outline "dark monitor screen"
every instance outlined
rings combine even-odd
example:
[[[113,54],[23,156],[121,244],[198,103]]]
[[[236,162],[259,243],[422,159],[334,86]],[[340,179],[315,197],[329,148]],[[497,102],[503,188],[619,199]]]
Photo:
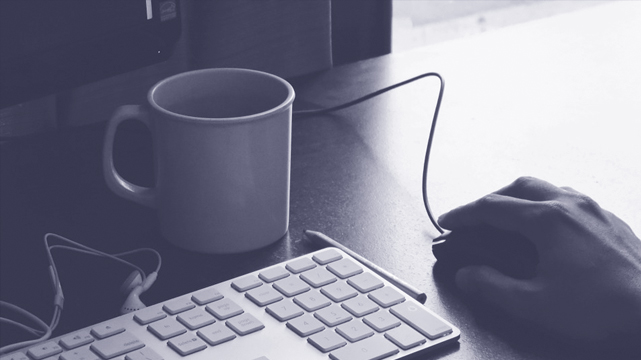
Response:
[[[170,56],[172,48],[180,33],[180,18],[178,0],[0,0],[0,108],[13,105],[165,60]]]

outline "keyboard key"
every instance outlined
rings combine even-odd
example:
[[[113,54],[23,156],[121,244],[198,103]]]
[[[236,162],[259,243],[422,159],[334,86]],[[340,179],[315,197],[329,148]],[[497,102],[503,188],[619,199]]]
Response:
[[[141,309],[135,312],[134,318],[136,322],[142,325],[146,325],[152,322],[165,318],[168,315],[160,308],[155,306]]]
[[[65,348],[69,350],[90,343],[94,341],[94,339],[87,330],[83,330],[71,334],[66,336],[61,337],[59,343]]]
[[[260,272],[259,276],[263,281],[268,282],[273,282],[280,279],[284,278],[290,275],[290,274],[286,269],[281,266],[277,266],[265,270]]]
[[[432,340],[436,339],[449,333],[452,331],[451,327],[433,315],[421,306],[409,302],[407,303],[399,304],[391,308],[390,312],[411,326],[425,336]]]
[[[100,360],[97,354],[91,351],[89,347],[85,347],[81,348],[75,349],[69,351],[63,352],[60,356],[60,360]]]
[[[239,292],[243,292],[262,285],[263,283],[256,276],[252,275],[247,275],[236,280],[231,283],[232,287]]]
[[[397,291],[391,287],[385,285],[385,287],[375,290],[367,296],[383,307],[389,307],[404,301],[405,300],[404,296]]]
[[[223,295],[219,291],[212,287],[199,291],[192,296],[191,300],[200,305],[204,305],[214,301],[222,299]]]
[[[359,320],[353,320],[349,322],[341,325],[336,328],[336,332],[351,342],[355,342],[366,338],[375,335],[371,328],[367,326]]]
[[[350,259],[346,258],[342,259],[327,265],[327,269],[336,275],[343,279],[347,278],[360,273],[364,271],[360,266]]]
[[[125,360],[163,360],[163,358],[150,347],[148,346],[132,352],[126,355]]]
[[[174,319],[172,318],[167,318],[158,321],[148,325],[147,329],[155,335],[161,340],[165,340],[170,338],[176,336],[180,335],[186,332],[186,328]]]
[[[310,287],[303,281],[297,277],[293,276],[276,281],[272,286],[288,297],[294,296],[310,290]]]
[[[215,316],[220,320],[224,320],[237,315],[243,313],[243,309],[230,299],[225,298],[212,303],[211,303],[206,306],[206,310]]]
[[[407,350],[411,348],[419,345],[427,341],[420,333],[408,326],[404,324],[389,331],[384,336],[391,341],[404,350]]]
[[[316,288],[329,284],[336,281],[338,279],[334,275],[322,267],[318,267],[311,269],[304,272],[300,275],[300,278],[309,284]]]
[[[334,261],[336,261],[342,258],[342,255],[335,249],[326,249],[326,250],[316,253],[312,258],[313,260],[322,265],[325,265]]]
[[[173,315],[192,309],[196,306],[192,300],[188,298],[178,298],[180,299],[175,299],[165,303],[163,306],[163,310],[172,315]]]
[[[0,357],[0,360],[30,360],[28,356],[25,354],[21,352],[16,352],[18,353],[12,353],[12,354]]]
[[[257,305],[260,306],[265,306],[283,299],[282,295],[270,286],[260,286],[260,287],[252,289],[245,293],[245,296]]]
[[[201,329],[196,334],[206,341],[209,345],[214,346],[236,338],[236,335],[232,331],[232,330],[225,326],[223,322],[213,324]]]
[[[315,313],[315,317],[317,318],[327,325],[327,326],[332,327],[348,321],[352,319],[352,316],[343,309],[337,305],[334,304],[320,310]]]
[[[345,339],[340,336],[335,332],[330,329],[324,331],[311,336],[308,338],[308,342],[314,346],[319,350],[324,353],[334,350],[346,345]]]
[[[125,331],[124,327],[114,325],[109,323],[101,324],[92,327],[91,334],[97,338],[102,339]]]
[[[327,297],[316,290],[312,290],[299,295],[294,298],[294,302],[305,309],[306,311],[311,312],[315,311],[322,308],[330,305],[331,303]]]
[[[366,293],[379,288],[383,287],[383,282],[371,273],[367,272],[356,275],[348,280],[348,283],[362,293]]]
[[[358,295],[358,292],[352,287],[343,281],[339,281],[325,286],[321,289],[321,293],[325,295],[335,302],[340,302]]]
[[[340,305],[347,310],[353,315],[357,317],[361,317],[374,312],[378,310],[379,308],[374,302],[365,296],[361,295],[360,296],[347,300]]]
[[[196,308],[183,313],[177,316],[177,320],[191,330],[197,329],[213,323],[216,321],[214,317],[207,312],[202,308]]]
[[[301,309],[298,305],[294,304],[291,300],[287,299],[267,306],[266,311],[278,320],[282,322],[292,319],[301,315],[305,312]]]
[[[184,334],[180,336],[172,339],[168,341],[168,345],[174,350],[180,354],[180,355],[185,356],[205,349],[207,346],[205,342],[196,336],[192,334]]]
[[[242,336],[263,329],[265,326],[257,319],[251,314],[245,313],[226,321],[226,325],[236,332],[238,334]]]
[[[313,317],[309,314],[303,314],[305,315],[292,319],[287,322],[286,326],[302,337],[306,337],[313,334],[323,330],[325,327],[320,321]]]
[[[286,265],[287,270],[291,271],[293,273],[297,274],[304,271],[308,270],[317,266],[315,262],[314,262],[310,259],[306,257],[303,257],[290,262]]]
[[[91,349],[98,354],[104,359],[110,359],[144,347],[145,344],[129,332],[124,332],[96,342],[91,345]]]
[[[398,348],[393,344],[387,340],[377,337],[371,337],[364,340],[343,347],[330,353],[330,358],[334,360],[372,360],[381,359],[395,354],[399,352]]]
[[[58,344],[52,341],[49,341],[38,345],[31,348],[27,351],[27,355],[33,359],[38,360],[43,359],[50,356],[55,355],[62,352],[63,350]]]
[[[382,310],[366,316],[363,320],[364,322],[375,330],[379,332],[383,332],[401,325],[401,323],[399,319],[391,314],[386,310]]]

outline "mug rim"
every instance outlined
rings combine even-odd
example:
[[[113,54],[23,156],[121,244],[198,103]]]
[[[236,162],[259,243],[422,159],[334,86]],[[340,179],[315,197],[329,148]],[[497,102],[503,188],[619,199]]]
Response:
[[[148,103],[156,110],[178,120],[193,122],[232,122],[237,123],[257,120],[271,114],[277,113],[289,107],[293,103],[295,96],[295,92],[290,83],[280,77],[263,71],[241,68],[208,68],[188,71],[179,73],[166,78],[155,84],[149,91],[147,97]],[[192,76],[195,74],[212,73],[215,72],[239,72],[257,74],[271,78],[279,82],[285,86],[288,93],[286,99],[278,105],[262,112],[248,115],[233,117],[204,117],[192,116],[171,111],[159,105],[154,99],[154,95],[157,89],[169,82],[181,77]]]

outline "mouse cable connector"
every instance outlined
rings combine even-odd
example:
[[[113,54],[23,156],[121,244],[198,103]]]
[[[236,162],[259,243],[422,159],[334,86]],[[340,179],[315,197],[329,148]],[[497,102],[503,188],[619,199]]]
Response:
[[[382,94],[386,92],[413,82],[417,80],[429,77],[438,77],[440,85],[437,101],[434,109],[433,116],[429,133],[424,161],[422,180],[422,194],[424,206],[428,216],[433,225],[442,235],[446,231],[439,225],[430,208],[427,193],[427,180],[429,159],[436,125],[439,113],[444,90],[444,81],[440,74],[433,72],[428,72],[378,90],[348,102],[335,106],[323,109],[303,110],[297,110],[293,111],[293,115],[300,116],[310,116],[319,115],[344,109],[360,103]]]

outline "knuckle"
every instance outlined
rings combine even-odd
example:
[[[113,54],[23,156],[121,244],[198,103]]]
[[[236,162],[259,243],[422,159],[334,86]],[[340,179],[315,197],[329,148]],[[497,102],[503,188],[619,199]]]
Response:
[[[528,187],[534,185],[539,180],[531,176],[520,176],[513,182],[513,186],[520,188]]]
[[[540,222],[547,224],[566,218],[570,214],[571,210],[565,202],[557,200],[548,200],[550,201],[540,202],[541,206],[538,207],[538,212],[535,216]]]
[[[492,207],[497,201],[498,195],[496,194],[491,193],[486,195],[482,197],[477,200],[477,207],[482,209],[486,209]]]
[[[594,200],[590,197],[586,195],[578,193],[577,193],[573,195],[574,202],[576,203],[579,208],[593,212],[597,211],[600,207],[595,200]]]

